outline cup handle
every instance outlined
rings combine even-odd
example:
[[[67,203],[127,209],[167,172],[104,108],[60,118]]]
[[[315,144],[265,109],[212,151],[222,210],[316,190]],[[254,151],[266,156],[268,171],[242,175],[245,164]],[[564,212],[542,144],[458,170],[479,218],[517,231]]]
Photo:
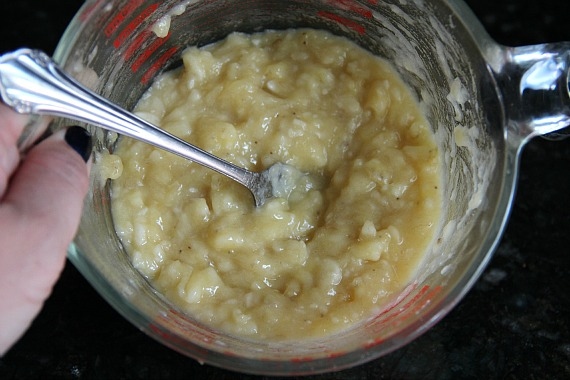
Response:
[[[569,81],[570,77],[570,42],[503,48],[499,65],[493,65],[498,86],[504,102],[508,132],[521,138],[523,142],[532,137],[540,135],[549,138],[557,139],[570,136],[570,101]]]

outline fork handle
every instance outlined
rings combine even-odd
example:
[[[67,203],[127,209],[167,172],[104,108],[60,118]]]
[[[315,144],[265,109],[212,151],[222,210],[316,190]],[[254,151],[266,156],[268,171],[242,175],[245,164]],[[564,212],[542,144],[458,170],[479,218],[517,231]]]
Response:
[[[141,118],[123,109],[85,87],[68,75],[46,54],[37,50],[22,49],[0,56],[0,94],[4,102],[20,113],[63,117],[91,124],[153,145],[200,164],[227,176],[249,188],[254,173],[223,160],[147,122]]]

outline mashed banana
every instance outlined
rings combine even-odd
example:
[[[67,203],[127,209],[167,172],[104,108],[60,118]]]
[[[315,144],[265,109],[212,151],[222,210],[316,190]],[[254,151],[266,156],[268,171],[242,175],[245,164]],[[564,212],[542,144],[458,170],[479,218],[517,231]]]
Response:
[[[409,283],[431,240],[440,215],[439,154],[430,128],[412,95],[390,66],[347,40],[322,31],[303,29],[284,31],[269,31],[253,35],[233,34],[221,42],[201,48],[189,48],[183,56],[184,68],[161,76],[138,103],[135,113],[173,134],[238,165],[259,171],[279,161],[327,181],[325,188],[292,193],[288,199],[272,199],[257,209],[249,192],[240,185],[208,169],[145,144],[126,138],[120,139],[115,154],[122,158],[123,172],[112,184],[112,211],[116,230],[135,267],[178,307],[203,322],[237,335],[273,340],[309,338],[339,331],[371,316]]]

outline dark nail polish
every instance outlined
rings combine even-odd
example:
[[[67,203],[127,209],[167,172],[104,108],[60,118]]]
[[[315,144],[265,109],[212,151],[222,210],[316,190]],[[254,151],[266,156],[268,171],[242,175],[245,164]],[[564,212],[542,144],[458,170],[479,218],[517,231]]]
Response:
[[[78,126],[73,126],[68,128],[65,134],[65,141],[80,155],[86,163],[91,155],[92,149],[92,142],[90,134],[83,128]]]

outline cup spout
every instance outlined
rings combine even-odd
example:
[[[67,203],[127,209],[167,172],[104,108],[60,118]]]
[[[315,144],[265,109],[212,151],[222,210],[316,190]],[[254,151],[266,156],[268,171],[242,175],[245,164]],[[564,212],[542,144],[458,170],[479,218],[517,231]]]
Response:
[[[493,65],[498,86],[503,98],[507,127],[510,134],[520,137],[523,142],[534,136],[543,136],[551,138],[560,138],[570,136],[570,92],[569,88],[570,64],[570,42],[557,43],[517,47],[506,47],[503,51],[501,64]]]

